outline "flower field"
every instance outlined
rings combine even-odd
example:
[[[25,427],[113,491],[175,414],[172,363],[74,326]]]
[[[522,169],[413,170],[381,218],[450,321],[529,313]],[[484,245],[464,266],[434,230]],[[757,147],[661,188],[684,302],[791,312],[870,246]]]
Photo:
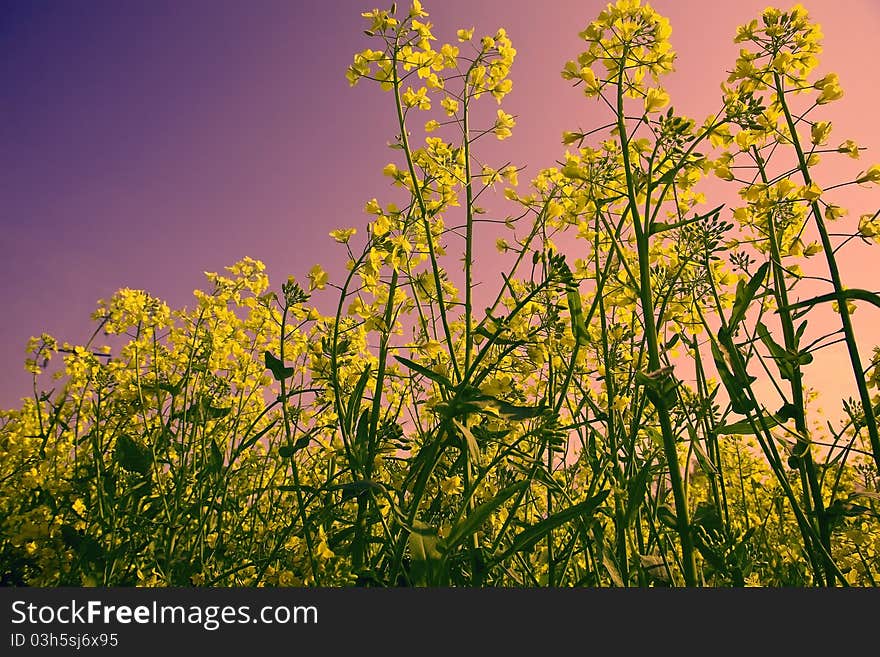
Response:
[[[33,376],[33,397],[0,415],[0,578],[6,586],[426,586],[430,587],[875,586],[880,578],[880,348],[864,349],[851,318],[859,308],[880,307],[877,290],[849,288],[839,266],[854,243],[880,243],[880,164],[866,163],[852,180],[833,180],[821,166],[834,158],[860,159],[865,147],[836,132],[823,113],[830,103],[846,102],[838,76],[821,68],[822,32],[804,7],[768,9],[736,32],[740,56],[719,74],[718,111],[707,117],[680,116],[663,81],[676,62],[669,21],[640,0],[619,0],[585,22],[581,44],[548,83],[573,86],[572,102],[598,104],[608,120],[585,131],[565,130],[556,162],[520,164],[489,159],[516,130],[517,117],[504,106],[516,80],[517,49],[504,28],[483,36],[464,24],[450,44],[436,40],[427,7],[413,3],[364,13],[364,42],[345,72],[353,95],[383,94],[397,131],[376,138],[376,149],[390,144],[386,189],[364,202],[364,222],[333,227],[328,236],[347,266],[341,278],[316,265],[303,280],[269,281],[263,262],[247,256],[220,272],[208,272],[191,307],[175,309],[145,291],[124,288],[98,305],[91,341],[74,345],[47,334],[31,339],[26,365]],[[833,402],[839,417],[819,410],[816,400],[824,376],[813,355],[833,343],[845,347],[840,365],[857,396]],[[850,214],[837,198],[842,191],[877,210]],[[498,273],[474,264],[487,247],[504,269]]]

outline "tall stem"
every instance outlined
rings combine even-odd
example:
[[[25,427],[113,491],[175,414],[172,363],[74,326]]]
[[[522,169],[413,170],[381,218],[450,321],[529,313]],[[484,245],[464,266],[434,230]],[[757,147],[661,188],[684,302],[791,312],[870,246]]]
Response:
[[[658,339],[653,307],[653,296],[651,283],[649,243],[650,236],[642,225],[637,200],[630,162],[624,110],[623,79],[624,66],[621,64],[617,87],[617,124],[626,180],[629,210],[632,216],[637,245],[639,265],[639,292],[648,356],[649,371],[654,372],[661,369]],[[662,395],[656,395],[654,402],[660,424],[665,457],[667,462],[675,506],[677,531],[680,537],[682,556],[682,570],[686,586],[695,586],[697,582],[694,546],[690,528],[685,491],[677,453],[676,440],[668,407]]]
[[[832,243],[817,201],[813,201],[810,206],[821,240],[838,305],[847,349],[864,414],[865,422],[876,467],[880,472],[880,437],[869,391],[867,386],[849,311]],[[782,79],[778,73],[774,73],[777,98],[780,102],[797,156],[799,169],[807,187],[813,183],[790,110],[786,102]]]
[[[803,483],[805,499],[808,513],[812,510],[818,522],[818,532],[827,553],[831,553],[830,535],[822,497],[822,493],[809,443],[801,365],[796,361],[792,364],[793,374],[790,383],[797,441],[794,453],[798,460],[798,469]],[[773,289],[779,311],[786,352],[797,353],[799,348],[798,340],[792,319],[777,233],[772,211],[767,213],[768,223],[768,238],[771,254],[773,277]],[[757,148],[753,148],[762,182],[768,183],[764,162]],[[826,580],[830,583],[834,581],[834,572],[824,558]]]

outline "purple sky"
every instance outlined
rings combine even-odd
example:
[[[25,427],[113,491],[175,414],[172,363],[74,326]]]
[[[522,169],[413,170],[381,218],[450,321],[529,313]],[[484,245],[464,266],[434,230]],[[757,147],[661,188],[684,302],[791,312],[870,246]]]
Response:
[[[263,260],[276,287],[291,273],[301,279],[317,261],[338,272],[342,250],[326,236],[332,228],[365,225],[364,201],[393,197],[380,169],[395,156],[384,144],[394,136],[392,98],[371,84],[350,88],[344,74],[354,52],[370,46],[359,12],[373,8],[376,0],[328,0],[324,2],[209,0],[3,0],[0,10],[0,309],[0,407],[13,407],[30,389],[22,354],[28,337],[45,331],[72,342],[86,340],[93,327],[89,319],[97,300],[122,287],[143,288],[176,307],[192,303],[191,290],[204,284],[203,270],[217,271],[246,255]],[[577,34],[606,4],[592,0],[514,1],[424,0],[440,41],[453,40],[455,28],[476,26],[478,35],[506,27],[518,52],[513,71],[514,89],[503,106],[518,117],[513,138],[490,147],[500,160],[529,165],[521,181],[562,155],[561,131],[594,128],[608,117],[558,76],[562,65],[581,50]],[[880,160],[880,130],[875,117],[880,100],[875,67],[880,4],[873,0],[822,0],[803,3],[824,29],[826,50],[820,70],[839,72],[846,97],[823,111],[834,123],[833,144],[850,137],[872,148],[858,161],[841,158],[827,180],[839,181]],[[735,27],[760,13],[768,1],[659,0],[652,5],[671,19],[678,71],[666,82],[677,110],[699,119],[718,108],[719,84],[736,56]],[[852,287],[876,288],[876,253],[857,245],[843,263],[844,277]],[[880,340],[879,313],[862,307],[854,318],[866,352]],[[876,210],[879,192],[860,192],[851,214]],[[812,367],[843,368],[839,352],[830,351]],[[854,395],[842,383],[831,391]]]

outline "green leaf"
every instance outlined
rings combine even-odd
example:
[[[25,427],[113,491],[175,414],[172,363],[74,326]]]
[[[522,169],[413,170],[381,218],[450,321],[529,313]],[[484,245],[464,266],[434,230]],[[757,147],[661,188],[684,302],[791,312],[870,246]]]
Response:
[[[485,398],[477,401],[480,408],[485,411],[492,411],[500,417],[507,420],[520,421],[539,417],[544,413],[546,409],[543,405],[535,406],[521,406],[515,405],[491,396],[485,396]]]
[[[627,484],[627,501],[625,513],[625,524],[628,526],[635,515],[644,498],[651,472],[653,463],[649,460]]]
[[[463,437],[466,444],[469,456],[472,463],[479,464],[480,460],[480,449],[477,441],[475,437],[468,427],[457,420],[453,418],[453,422],[459,430]]]
[[[705,214],[671,224],[667,224],[662,222],[654,222],[651,226],[650,235],[654,235],[663,232],[683,227],[706,219],[713,215],[717,215],[725,205],[722,204]],[[663,184],[671,184],[679,170],[673,169],[662,176],[657,182]]]
[[[338,490],[342,491],[342,501],[358,497],[372,491],[384,492],[386,488],[379,482],[368,480],[361,480],[359,481],[328,486],[325,490]]]
[[[477,507],[452,527],[446,541],[448,548],[451,550],[464,541],[480,528],[490,515],[514,495],[522,491],[529,485],[529,481],[521,481],[503,489],[493,498]]]
[[[755,419],[754,423],[744,420],[718,427],[714,430],[717,435],[752,435],[756,434],[755,427],[760,431],[767,430],[780,425],[790,419],[787,413],[780,412],[771,416],[762,416]]]
[[[266,350],[264,353],[264,359],[266,368],[270,370],[275,380],[279,382],[292,376],[295,372],[295,368],[291,367],[285,367],[282,361]]]
[[[224,408],[212,406],[204,397],[191,404],[187,409],[175,412],[171,416],[172,419],[184,419],[188,422],[198,423],[212,420],[221,419],[229,415],[232,409],[229,406]]]
[[[408,543],[411,559],[418,561],[430,561],[442,559],[442,542],[438,535],[437,529],[417,519],[413,522],[413,526],[409,536]]]
[[[732,410],[737,413],[741,414],[745,414],[754,408],[754,404],[745,392],[746,386],[755,380],[755,377],[749,377],[750,381],[745,384],[737,379],[730,370],[719,348],[714,341],[711,344],[711,349],[714,361],[720,377],[724,386],[728,393]]]
[[[235,449],[230,459],[230,464],[236,460],[242,453],[253,445],[262,437],[267,433],[277,424],[278,420],[276,419],[260,431],[242,441]]]
[[[635,377],[637,383],[646,387],[646,393],[651,402],[658,407],[661,403],[668,409],[673,408],[677,402],[677,389],[681,382],[673,375],[673,366],[668,366],[647,374],[637,370]]]
[[[665,525],[670,528],[674,529],[678,529],[678,520],[675,512],[666,504],[658,506],[656,514],[658,519]]]
[[[880,308],[880,295],[866,290],[858,289],[848,289],[842,291],[841,295],[844,299],[865,301],[879,308]],[[837,293],[830,293],[821,295],[808,300],[791,304],[786,308],[793,310],[812,306],[820,303],[837,301]]]
[[[153,460],[151,451],[138,443],[129,436],[123,434],[117,439],[115,451],[114,455],[117,463],[127,471],[144,475],[149,472]]]
[[[314,494],[318,492],[317,489],[311,486],[301,485],[298,487],[294,485],[280,485],[276,486],[276,490],[287,492],[294,492],[298,491]]]
[[[592,520],[592,514],[607,497],[610,491],[604,490],[583,502],[574,505],[530,526],[517,534],[508,548],[497,557],[497,561],[502,561],[516,552],[530,549],[546,536],[554,529],[572,520],[589,516],[588,520]]]
[[[208,470],[214,473],[218,473],[221,471],[223,463],[223,456],[215,440],[212,438],[210,442],[210,453],[208,463]]]
[[[366,408],[361,414],[357,425],[354,446],[354,451],[357,459],[363,463],[368,460],[370,441],[370,411]]]
[[[796,369],[793,364],[798,362],[798,357],[793,355],[780,345],[774,341],[767,328],[762,322],[758,322],[756,327],[758,335],[761,340],[770,352],[772,357],[776,363],[782,378],[788,380],[794,380],[796,373]]]
[[[749,306],[753,300],[757,292],[763,283],[769,268],[769,263],[764,262],[756,271],[748,283],[738,282],[734,303],[730,317],[728,321],[728,329],[730,334],[733,335],[736,327],[744,318]]]
[[[368,442],[369,438],[370,418],[370,411],[366,408],[361,414],[357,426],[355,440],[356,444],[360,446],[365,446]]]
[[[409,369],[418,372],[429,379],[450,390],[452,390],[454,387],[450,380],[444,376],[431,370],[425,366],[402,356],[395,356],[395,359],[404,365]]]
[[[299,439],[292,445],[287,445],[279,447],[278,452],[282,458],[289,458],[295,455],[299,451],[307,447],[310,443],[312,438],[312,434],[307,434]]]
[[[368,364],[359,378],[351,395],[346,409],[345,424],[349,434],[355,429],[354,424],[371,372],[371,368]]]
[[[572,332],[579,344],[584,345],[589,345],[589,338],[585,323],[583,309],[580,294],[578,288],[573,284],[568,284],[566,291],[566,297],[569,310]]]

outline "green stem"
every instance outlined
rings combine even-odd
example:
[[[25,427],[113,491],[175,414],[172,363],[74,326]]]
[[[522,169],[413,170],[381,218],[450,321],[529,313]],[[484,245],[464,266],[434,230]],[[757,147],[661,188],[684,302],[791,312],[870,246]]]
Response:
[[[630,212],[632,216],[637,244],[639,264],[639,291],[648,355],[648,368],[651,373],[661,368],[657,332],[653,310],[653,298],[651,286],[649,236],[641,224],[628,149],[628,140],[625,119],[622,80],[624,67],[620,66],[617,88],[617,123],[625,173]],[[689,523],[686,497],[677,452],[675,435],[669,411],[662,395],[657,395],[654,402],[660,424],[665,457],[667,462],[675,506],[677,531],[680,537],[682,554],[682,571],[686,586],[695,586],[697,582],[694,546]]]
[[[406,158],[408,170],[411,178],[412,190],[418,204],[421,215],[437,297],[438,307],[452,367],[457,379],[461,381],[461,375],[455,353],[451,330],[448,321],[446,303],[444,299],[440,270],[436,255],[427,208],[417,177],[408,138],[400,95],[400,81],[397,67],[399,51],[395,42],[392,61],[393,83],[393,90],[401,143]]]
[[[792,365],[794,374],[790,382],[797,440],[794,454],[798,460],[798,468],[804,489],[806,508],[808,515],[812,512],[818,520],[818,532],[827,554],[831,553],[830,534],[822,494],[808,437],[809,431],[806,418],[805,398],[800,364],[796,360]],[[768,225],[768,237],[773,275],[773,290],[779,310],[786,352],[793,354],[798,353],[799,349],[798,340],[792,319],[777,233],[772,211],[767,213]],[[752,148],[762,181],[767,184],[768,180],[763,159],[757,149]],[[829,583],[834,581],[834,572],[827,559],[823,559],[826,579]]]
[[[320,586],[320,576],[314,556],[314,548],[305,513],[305,505],[301,487],[295,455],[291,459],[291,469],[295,487],[303,534],[306,542],[309,560],[312,570],[315,585]],[[285,435],[288,446],[293,444],[287,406],[286,382],[282,375],[280,383],[282,411]],[[289,309],[288,304],[285,302],[281,323],[281,335],[279,351],[279,358],[282,364],[284,363],[286,338],[285,333],[286,320]]]
[[[868,434],[876,467],[880,472],[880,436],[860,357],[849,310],[832,244],[817,201],[811,201],[811,208],[821,240],[838,305],[848,353],[863,409]],[[812,182],[805,156],[798,137],[795,124],[785,98],[782,80],[778,73],[774,73],[777,98],[780,102],[797,156],[799,168],[805,184],[809,186]]]

